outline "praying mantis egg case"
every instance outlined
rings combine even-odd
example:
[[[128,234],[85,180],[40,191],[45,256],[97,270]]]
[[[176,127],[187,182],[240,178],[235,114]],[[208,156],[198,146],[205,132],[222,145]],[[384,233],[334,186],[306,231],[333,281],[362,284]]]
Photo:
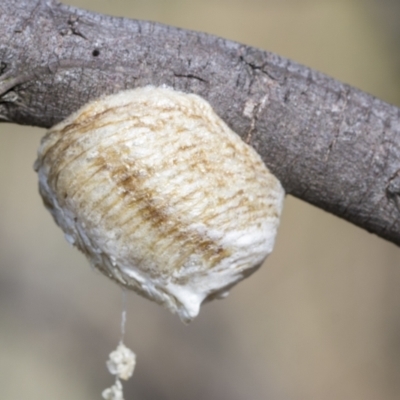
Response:
[[[39,187],[44,203],[65,233],[66,239],[85,253],[91,264],[116,282],[178,313],[182,321],[190,321],[198,314],[201,303],[226,294],[228,289],[257,269],[272,250],[279,222],[285,192],[280,183],[265,166],[258,154],[224,123],[205,100],[196,95],[179,92],[169,88],[148,86],[101,98],[88,104],[49,131],[42,140],[35,165],[39,178]]]

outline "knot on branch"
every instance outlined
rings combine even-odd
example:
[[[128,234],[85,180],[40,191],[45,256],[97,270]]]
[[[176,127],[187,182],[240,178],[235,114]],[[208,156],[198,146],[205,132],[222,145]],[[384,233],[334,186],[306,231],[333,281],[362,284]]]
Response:
[[[390,179],[387,187],[386,190],[387,197],[392,201],[394,202],[398,210],[400,211],[400,170],[399,170],[395,172],[395,173]]]

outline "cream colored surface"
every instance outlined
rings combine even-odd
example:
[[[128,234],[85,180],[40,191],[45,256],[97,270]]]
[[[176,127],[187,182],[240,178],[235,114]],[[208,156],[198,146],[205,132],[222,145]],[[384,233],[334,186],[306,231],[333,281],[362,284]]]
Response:
[[[135,295],[128,296],[128,319],[125,342],[140,358],[133,378],[124,387],[126,399],[186,400],[223,399],[282,400],[398,400],[400,396],[400,256],[399,249],[343,221],[289,197],[274,252],[263,267],[233,290],[226,300],[208,304],[192,325],[185,326],[163,309]],[[101,275],[90,270],[84,257],[66,244],[62,234],[44,208],[37,192],[37,178],[32,166],[43,130],[0,124],[0,131],[0,373],[1,397],[6,400],[57,399],[98,399],[100,391],[111,382],[104,361],[119,336],[121,304],[119,289]],[[399,83],[391,57],[392,51],[382,34],[382,27],[370,12],[365,1],[309,0],[270,1],[208,0],[199,1],[113,0],[79,1],[74,4],[102,12],[156,20],[215,33],[272,50],[316,68],[389,101],[400,104]]]
[[[51,129],[42,140],[35,166],[39,179],[39,189],[46,205],[69,243],[74,245],[86,255],[91,265],[119,284],[130,289],[178,314],[182,321],[189,322],[198,315],[202,303],[226,295],[232,286],[255,271],[272,251],[276,235],[284,199],[284,192],[280,183],[266,168],[259,155],[223,122],[204,99],[168,88],[147,86],[143,88],[125,91],[93,101]]]

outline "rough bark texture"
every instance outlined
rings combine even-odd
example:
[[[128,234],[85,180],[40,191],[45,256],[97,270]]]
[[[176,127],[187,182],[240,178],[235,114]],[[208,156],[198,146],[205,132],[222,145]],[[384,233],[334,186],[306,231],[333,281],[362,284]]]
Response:
[[[105,16],[63,5],[53,0],[1,0],[0,5],[0,120],[49,128],[88,101],[103,94],[146,85],[167,85],[186,92],[194,92],[207,99],[228,125],[257,150],[273,173],[281,180],[286,192],[324,209],[388,240],[400,245],[399,197],[400,192],[400,110],[369,95],[317,72],[273,54],[206,34],[178,29],[155,23]]]

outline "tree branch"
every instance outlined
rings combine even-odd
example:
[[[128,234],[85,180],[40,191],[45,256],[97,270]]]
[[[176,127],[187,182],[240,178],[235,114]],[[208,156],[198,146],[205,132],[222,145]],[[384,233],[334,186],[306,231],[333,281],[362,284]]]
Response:
[[[0,4],[0,120],[44,127],[50,127],[90,100],[103,94],[146,85],[167,85],[183,91],[196,93],[208,100],[229,126],[258,151],[269,168],[281,181],[287,192],[347,220],[396,244],[400,245],[400,110],[369,95],[308,68],[270,53],[209,35],[170,27],[155,23],[110,17],[62,5],[53,0],[3,0]]]

